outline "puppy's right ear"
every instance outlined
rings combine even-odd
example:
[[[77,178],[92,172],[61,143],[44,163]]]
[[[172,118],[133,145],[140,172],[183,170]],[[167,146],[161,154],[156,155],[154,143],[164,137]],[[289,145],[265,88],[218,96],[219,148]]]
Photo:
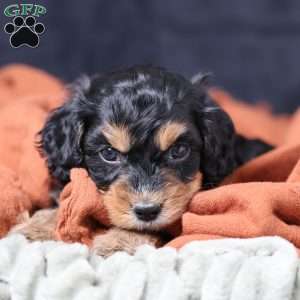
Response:
[[[90,86],[90,80],[86,77],[82,77],[71,86],[72,92],[71,98],[62,106],[53,111],[48,118],[44,127],[40,132],[40,146],[42,155],[45,157],[51,174],[61,183],[65,183],[69,181],[69,174],[71,168],[82,166],[83,157],[80,144],[84,129],[84,113],[81,108],[82,104],[87,101],[85,95]]]

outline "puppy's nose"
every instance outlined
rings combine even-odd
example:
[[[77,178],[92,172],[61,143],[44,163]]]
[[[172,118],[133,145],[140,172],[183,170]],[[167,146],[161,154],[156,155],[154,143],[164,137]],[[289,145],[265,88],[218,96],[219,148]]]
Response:
[[[144,221],[152,221],[157,218],[157,217],[161,210],[161,207],[158,205],[149,203],[139,203],[141,204],[137,204],[134,208],[134,212],[138,219]]]

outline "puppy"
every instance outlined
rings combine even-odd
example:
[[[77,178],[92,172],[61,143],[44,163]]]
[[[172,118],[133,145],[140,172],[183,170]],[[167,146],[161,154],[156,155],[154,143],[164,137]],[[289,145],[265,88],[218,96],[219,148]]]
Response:
[[[137,66],[131,68],[92,77],[84,77],[75,82],[71,99],[51,114],[41,132],[41,149],[53,177],[62,185],[68,182],[71,168],[78,167],[85,168],[98,187],[112,223],[114,227],[106,234],[95,237],[94,250],[99,254],[107,256],[118,250],[125,250],[131,253],[140,245],[146,243],[158,245],[162,242],[160,233],[167,227],[180,219],[193,195],[200,190],[214,187],[227,175],[244,162],[272,148],[259,140],[249,140],[236,134],[230,117],[209,98],[201,79],[193,84],[180,75],[171,73],[164,69],[150,66]],[[18,226],[18,231],[33,239],[50,238],[55,226],[56,210],[51,210],[47,219],[43,213]]]

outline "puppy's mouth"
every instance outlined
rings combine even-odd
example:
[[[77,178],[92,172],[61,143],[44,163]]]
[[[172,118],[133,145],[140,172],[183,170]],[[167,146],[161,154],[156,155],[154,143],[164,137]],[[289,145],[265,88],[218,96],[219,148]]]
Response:
[[[104,203],[110,217],[112,225],[122,228],[132,230],[137,230],[158,231],[166,227],[180,219],[183,214],[187,209],[188,204],[194,194],[201,189],[202,175],[199,171],[190,182],[184,183],[176,179],[167,180],[165,185],[161,189],[153,191],[144,190],[140,191],[133,190],[126,180],[120,180],[111,185],[108,191],[103,196]]]

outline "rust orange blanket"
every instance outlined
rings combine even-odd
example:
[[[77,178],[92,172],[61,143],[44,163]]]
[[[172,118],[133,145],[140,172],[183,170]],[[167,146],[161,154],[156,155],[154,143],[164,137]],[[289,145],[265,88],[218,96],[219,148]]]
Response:
[[[300,110],[293,115],[272,115],[269,109],[264,105],[252,106],[235,100],[229,94],[215,89],[210,92],[212,97],[231,115],[238,132],[249,137],[259,137],[276,146],[274,150],[249,162],[223,181],[222,186],[210,191],[200,192],[194,196],[187,211],[183,216],[181,222],[181,230],[168,245],[179,248],[190,240],[229,237],[253,237],[267,235],[279,235],[291,241],[299,248],[300,240]],[[44,72],[25,66],[13,65],[0,69],[0,236],[4,236],[13,225],[17,223],[23,212],[49,207],[52,203],[49,194],[51,181],[45,163],[36,149],[35,142],[36,134],[41,128],[49,111],[63,102],[67,94],[62,83]],[[83,169],[73,169],[71,173],[71,181],[61,193],[60,204],[56,233],[57,239],[82,242],[89,244],[94,234],[110,226],[109,219],[93,181]]]

